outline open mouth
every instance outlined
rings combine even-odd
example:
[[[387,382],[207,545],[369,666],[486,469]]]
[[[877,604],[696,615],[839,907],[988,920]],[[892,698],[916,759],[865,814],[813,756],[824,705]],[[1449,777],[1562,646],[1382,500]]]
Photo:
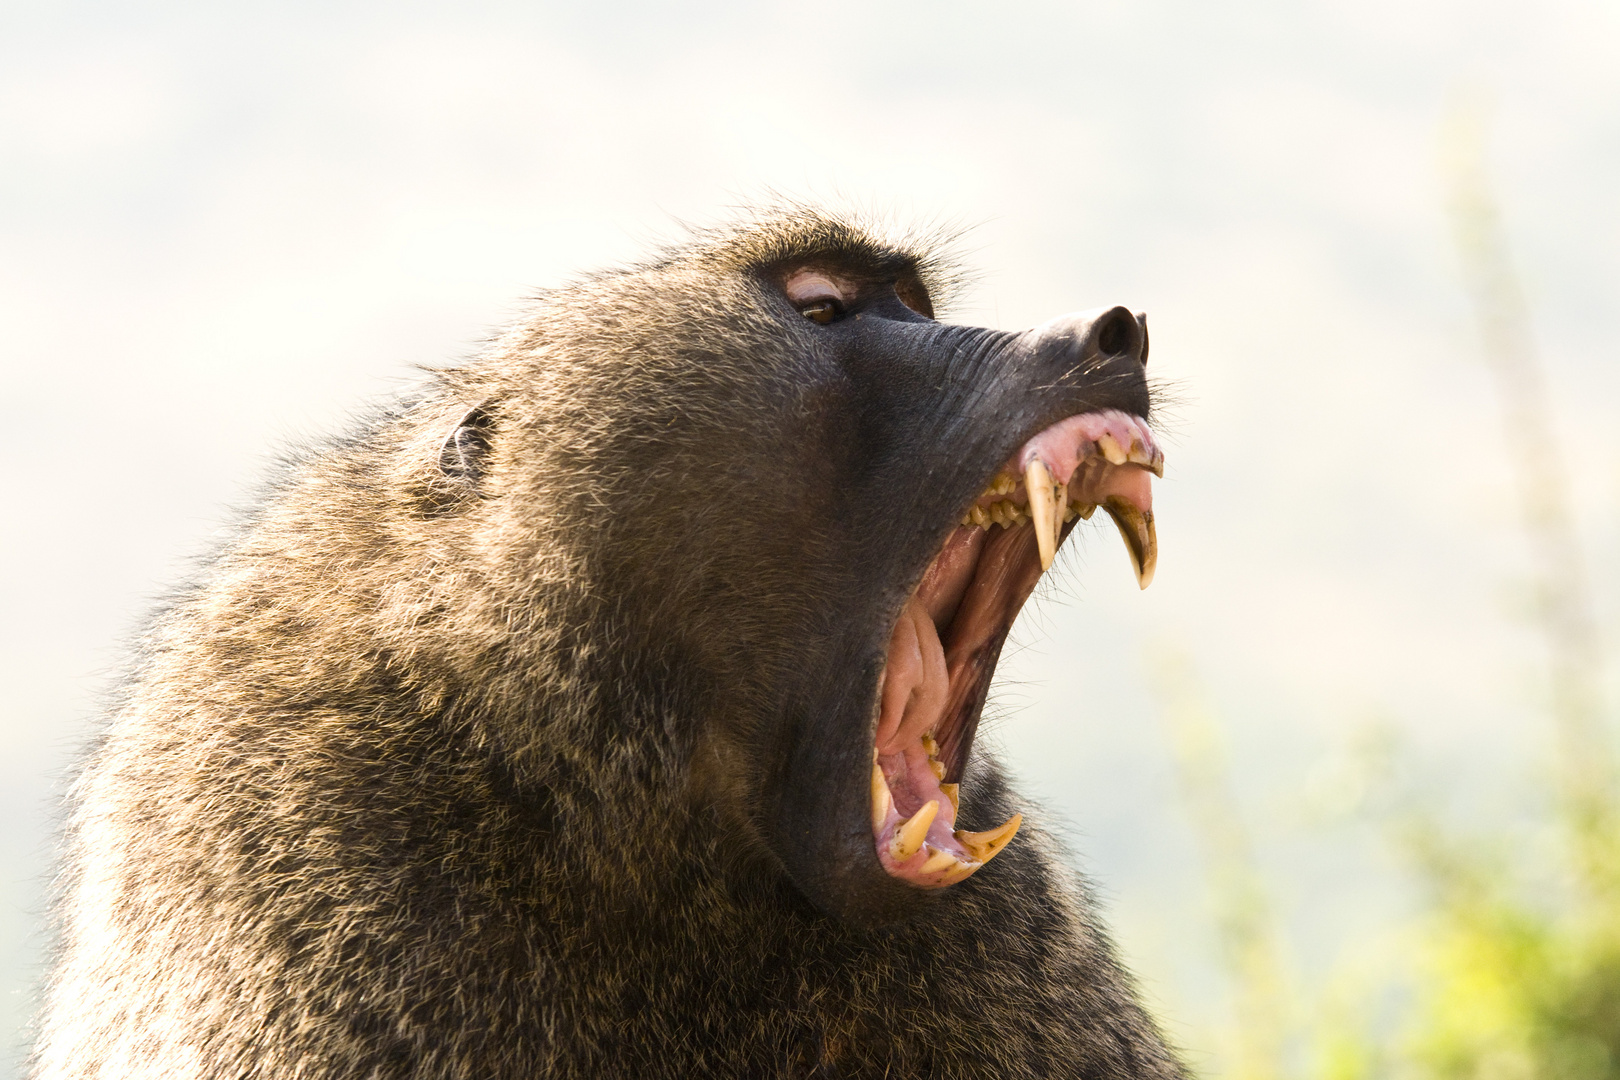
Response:
[[[871,822],[878,856],[887,873],[912,885],[933,889],[963,881],[1006,847],[1021,826],[1022,814],[987,832],[957,830],[960,781],[995,665],[1011,625],[1074,523],[1103,507],[1117,524],[1142,588],[1151,582],[1157,556],[1150,481],[1163,473],[1163,457],[1144,419],[1111,409],[1068,417],[1031,438],[995,474],[925,572],[894,626],[880,690],[871,782]]]

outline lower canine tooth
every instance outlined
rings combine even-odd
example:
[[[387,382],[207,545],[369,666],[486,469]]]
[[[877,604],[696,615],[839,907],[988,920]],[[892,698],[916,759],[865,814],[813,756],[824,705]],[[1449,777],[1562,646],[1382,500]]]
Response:
[[[871,781],[871,808],[872,822],[874,830],[881,828],[892,807],[892,796],[880,766],[874,762]]]
[[[933,800],[923,806],[907,821],[899,826],[891,846],[891,852],[897,860],[903,861],[912,857],[921,849],[928,830],[939,810],[939,801]]]
[[[973,857],[983,863],[995,857],[1013,838],[1021,825],[1022,815],[1016,814],[998,828],[975,833],[956,831],[955,836]]]
[[[1104,506],[1116,524],[1124,540],[1141,588],[1145,589],[1152,581],[1156,568],[1157,546],[1154,519],[1151,511],[1143,512],[1123,497],[1110,495],[1105,501]]]

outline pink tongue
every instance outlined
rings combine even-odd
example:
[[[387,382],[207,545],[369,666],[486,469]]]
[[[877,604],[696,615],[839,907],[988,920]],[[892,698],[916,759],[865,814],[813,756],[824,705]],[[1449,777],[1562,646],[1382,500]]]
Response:
[[[936,728],[946,705],[949,683],[944,651],[933,619],[921,599],[915,596],[908,602],[895,627],[889,645],[876,743],[879,755],[896,754],[918,745],[922,736]]]

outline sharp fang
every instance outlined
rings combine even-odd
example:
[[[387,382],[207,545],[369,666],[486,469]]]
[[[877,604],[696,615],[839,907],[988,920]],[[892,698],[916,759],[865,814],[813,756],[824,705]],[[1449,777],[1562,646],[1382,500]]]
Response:
[[[939,810],[939,800],[932,800],[923,806],[907,821],[899,826],[890,849],[896,860],[903,861],[912,857],[921,849],[928,830]]]
[[[880,766],[874,762],[871,781],[871,811],[874,830],[881,828],[892,807],[892,796]]]
[[[1053,479],[1044,462],[1036,458],[1029,462],[1025,471],[1025,484],[1027,493],[1029,514],[1033,521],[1043,571],[1049,569],[1055,557],[1062,516],[1054,498]]]
[[[959,831],[954,834],[972,856],[982,863],[987,862],[1007,846],[1016,834],[1021,825],[1022,814],[1016,814],[1004,824],[994,829],[976,833]]]
[[[920,872],[931,873],[947,869],[958,862],[957,858],[948,851],[937,851],[919,868]]]
[[[953,810],[953,816],[959,812],[959,784],[955,783],[942,783],[938,785],[940,790],[952,804]]]
[[[1152,511],[1143,512],[1121,496],[1109,496],[1103,504],[1116,524],[1124,540],[1141,588],[1145,589],[1151,582],[1155,573],[1157,552],[1156,533]]]
[[[1116,466],[1126,464],[1128,460],[1128,455],[1111,433],[1105,432],[1098,436],[1096,443],[1098,448],[1109,463]]]

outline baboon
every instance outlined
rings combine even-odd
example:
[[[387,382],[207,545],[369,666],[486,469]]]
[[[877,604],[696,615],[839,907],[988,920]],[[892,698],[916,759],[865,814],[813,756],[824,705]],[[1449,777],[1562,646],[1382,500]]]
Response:
[[[641,262],[549,290],[474,362],[427,374],[425,389],[287,467],[233,542],[152,622],[121,700],[74,786],[58,917],[58,952],[31,1064],[38,1080],[138,1078],[937,1077],[1183,1078],[1184,1072],[1134,995],[1078,880],[1019,805],[995,762],[972,745],[1003,637],[1074,522],[1101,507],[1114,517],[1144,586],[1156,559],[1149,481],[1163,466],[1148,420],[1146,321],[1119,306],[1010,333],[935,321],[956,274],[939,249],[821,209],[790,205],[698,231]]]

